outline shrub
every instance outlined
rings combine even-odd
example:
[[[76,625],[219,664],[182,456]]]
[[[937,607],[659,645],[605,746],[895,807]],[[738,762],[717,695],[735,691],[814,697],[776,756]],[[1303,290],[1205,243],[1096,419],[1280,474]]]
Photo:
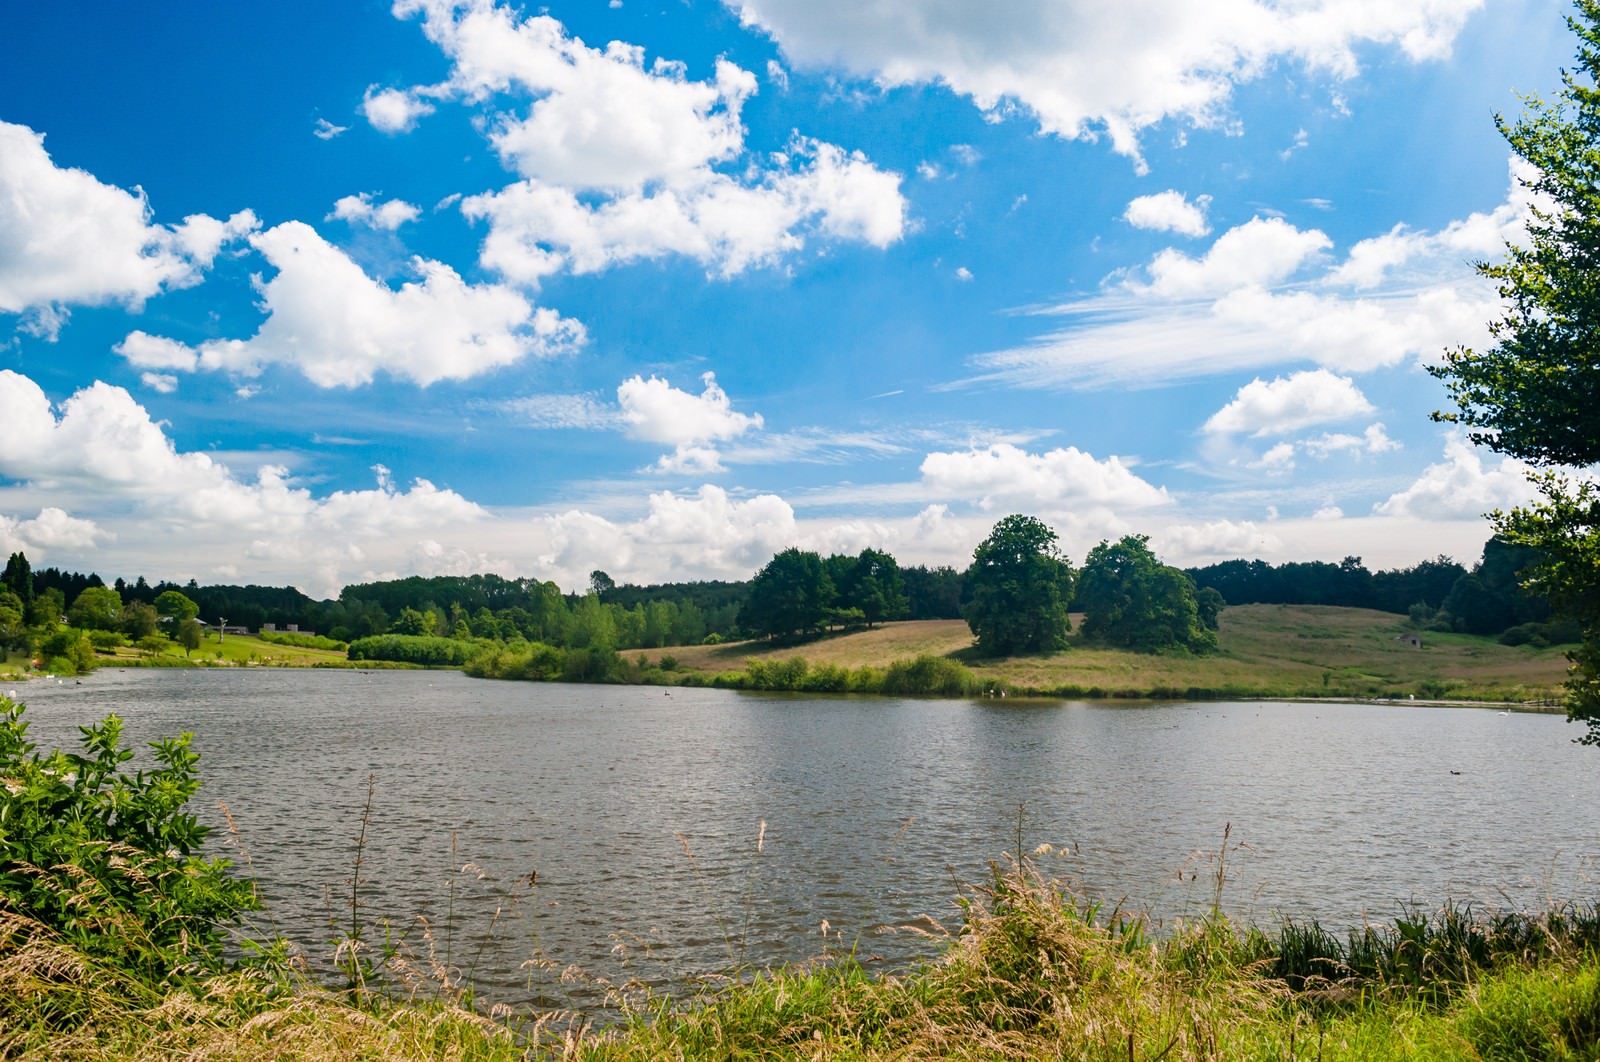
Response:
[[[972,672],[958,662],[942,657],[922,655],[910,660],[899,660],[891,663],[883,677],[881,693],[917,696],[961,696],[977,692],[980,686]]]
[[[183,808],[200,786],[190,733],[150,744],[156,768],[129,774],[120,769],[135,753],[120,746],[122,721],[113,714],[97,725],[82,728],[84,753],[39,755],[27,738],[22,706],[0,696],[0,874],[0,899],[8,910],[53,931],[84,952],[144,978],[163,980],[191,971],[221,966],[226,929],[240,914],[260,906],[253,883],[228,875],[228,861],[196,855],[209,831]]]
[[[298,632],[261,631],[257,636],[264,642],[292,647],[336,651],[345,651],[349,647],[347,642],[333,638]]]
[[[93,646],[86,634],[77,628],[64,627],[57,630],[44,639],[40,646],[40,655],[45,659],[46,670],[52,673],[67,675],[85,673],[93,669],[95,665]]]
[[[809,666],[803,657],[791,657],[780,660],[749,659],[746,664],[746,688],[774,691],[793,691],[801,689]]]
[[[1549,644],[1544,634],[1543,625],[1536,623],[1524,623],[1507,629],[1497,638],[1500,644],[1513,647],[1530,644],[1541,648]]]
[[[366,660],[410,663],[428,666],[462,666],[480,652],[480,647],[475,643],[454,639],[431,636],[386,634],[367,637],[351,643],[348,648],[348,658],[353,661]]]
[[[106,630],[95,630],[87,633],[90,642],[95,651],[108,653],[120,646],[127,644],[127,639],[121,632]]]

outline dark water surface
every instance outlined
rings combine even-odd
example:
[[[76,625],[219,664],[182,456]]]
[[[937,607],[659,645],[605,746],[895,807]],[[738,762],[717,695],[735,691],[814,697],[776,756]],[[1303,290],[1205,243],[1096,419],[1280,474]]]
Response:
[[[1332,704],[1224,703],[1127,705],[861,699],[479,681],[453,673],[257,670],[105,671],[76,684],[30,683],[17,688],[42,749],[76,742],[76,727],[116,710],[137,742],[192,729],[202,760],[204,818],[219,823],[213,801],[229,804],[278,928],[315,956],[351,921],[350,882],[369,774],[375,776],[359,918],[409,928],[426,915],[442,952],[449,923],[451,964],[502,999],[575,998],[553,972],[520,968],[534,954],[599,975],[673,985],[741,959],[763,965],[818,955],[824,919],[840,937],[831,943],[894,965],[930,951],[927,937],[883,929],[929,916],[956,927],[955,890],[1015,846],[1019,803],[1025,849],[1047,842],[1070,853],[1040,857],[1049,872],[1079,878],[1090,893],[1170,919],[1209,908],[1224,826],[1232,824],[1223,906],[1254,921],[1316,917],[1339,928],[1393,915],[1413,898],[1431,907],[1447,897],[1509,906],[1592,898],[1600,834],[1600,751],[1578,747],[1563,718],[1475,709]]]

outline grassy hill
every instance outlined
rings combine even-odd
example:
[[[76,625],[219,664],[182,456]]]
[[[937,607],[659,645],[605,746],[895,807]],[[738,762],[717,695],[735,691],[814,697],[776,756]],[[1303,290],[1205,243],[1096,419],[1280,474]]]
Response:
[[[1052,656],[985,659],[973,653],[971,635],[964,621],[907,621],[784,647],[758,641],[665,649],[681,671],[712,674],[741,669],[748,659],[804,658],[810,663],[845,667],[882,666],[894,660],[926,655],[956,659],[978,675],[1030,692],[1076,696],[1130,696],[1194,692],[1246,696],[1325,696],[1487,700],[1528,702],[1555,701],[1568,666],[1562,648],[1507,647],[1485,637],[1416,631],[1403,616],[1371,610],[1321,606],[1249,605],[1225,609],[1220,619],[1219,652],[1210,656],[1148,655],[1076,644]],[[1414,634],[1423,640],[1419,649],[1405,640]]]

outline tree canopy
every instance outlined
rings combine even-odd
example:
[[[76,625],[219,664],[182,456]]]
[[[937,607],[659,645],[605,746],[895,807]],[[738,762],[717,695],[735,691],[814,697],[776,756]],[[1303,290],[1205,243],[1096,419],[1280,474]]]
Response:
[[[1515,154],[1529,165],[1518,178],[1532,194],[1533,206],[1523,242],[1508,244],[1504,261],[1478,265],[1480,274],[1496,282],[1505,309],[1488,327],[1494,345],[1482,350],[1456,348],[1429,371],[1442,380],[1456,409],[1434,413],[1435,419],[1465,425],[1472,441],[1529,462],[1539,470],[1532,477],[1545,499],[1540,503],[1492,515],[1496,527],[1509,542],[1539,549],[1542,560],[1532,569],[1532,584],[1583,625],[1584,643],[1574,654],[1567,703],[1570,718],[1588,722],[1584,743],[1600,744],[1600,493],[1591,477],[1568,474],[1600,462],[1600,267],[1600,19],[1600,0],[1579,0],[1567,23],[1578,38],[1577,67],[1562,73],[1562,88],[1554,99],[1526,98],[1524,114],[1512,121],[1497,115],[1496,124]]]
[[[819,555],[792,547],[776,554],[751,582],[749,599],[740,614],[739,625],[749,633],[775,637],[799,636],[823,628],[827,617],[827,611],[834,598],[835,590]]]
[[[1064,648],[1070,627],[1068,604],[1073,596],[1074,570],[1057,552],[1055,531],[1034,517],[1013,514],[1000,520],[976,550],[966,580],[972,597],[964,613],[981,652],[990,655],[1048,652]]]
[[[1208,596],[1204,615],[1213,620],[1209,627],[1204,620],[1194,581],[1184,571],[1162,564],[1148,546],[1148,535],[1127,535],[1115,543],[1103,541],[1090,551],[1081,574],[1077,600],[1084,613],[1083,637],[1147,653],[1176,648],[1203,652],[1216,649],[1215,621],[1218,610],[1217,602]]]

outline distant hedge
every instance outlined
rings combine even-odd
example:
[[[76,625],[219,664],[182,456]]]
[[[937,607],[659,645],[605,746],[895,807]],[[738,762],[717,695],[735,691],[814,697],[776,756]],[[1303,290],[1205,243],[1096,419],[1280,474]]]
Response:
[[[292,647],[333,651],[346,651],[349,643],[318,635],[293,632],[262,631],[257,635],[261,640],[269,643]]]
[[[350,643],[348,649],[348,658],[353,661],[365,660],[398,662],[434,666],[461,666],[482,650],[476,643],[461,640],[431,636],[401,635],[386,634],[362,638]]]

